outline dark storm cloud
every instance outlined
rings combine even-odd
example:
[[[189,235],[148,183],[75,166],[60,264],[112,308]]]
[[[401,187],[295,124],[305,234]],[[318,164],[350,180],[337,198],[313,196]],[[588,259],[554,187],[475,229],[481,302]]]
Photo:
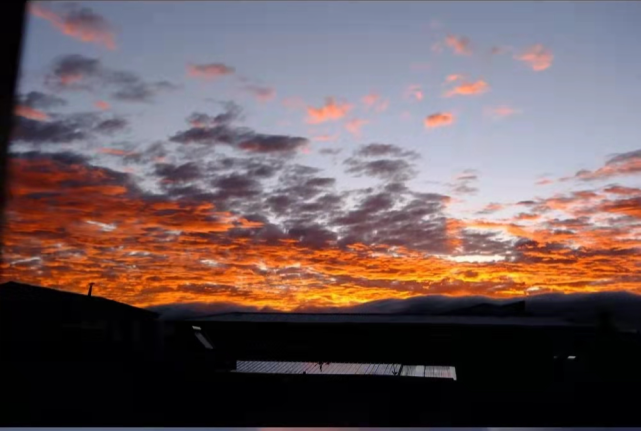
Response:
[[[387,144],[374,143],[363,146],[353,154],[358,157],[397,157],[420,158],[419,154],[413,151],[403,150],[402,148],[392,144]]]
[[[390,246],[402,246],[425,252],[444,253],[449,251],[446,219],[443,214],[446,204],[449,200],[448,196],[426,193],[414,193],[407,191],[397,192],[398,184],[393,184],[392,188],[385,187],[364,193],[357,202],[355,208],[350,210],[344,208],[338,215],[331,220],[330,225],[336,228],[340,235],[339,244],[344,245],[359,243],[369,245],[384,244]]]
[[[115,117],[105,120],[100,114],[92,113],[78,113],[80,114],[60,115],[56,116],[53,120],[45,122],[22,117],[16,117],[12,138],[14,141],[35,144],[62,143],[66,143],[89,139],[95,136],[95,134],[104,135],[111,135],[124,129],[128,124],[127,120],[121,117]]]
[[[129,123],[126,119],[117,117],[102,121],[95,126],[94,129],[97,133],[108,135],[112,135],[118,132],[122,131],[128,127]]]
[[[235,104],[230,102],[223,105],[225,111],[215,116],[202,113],[193,113],[186,119],[192,128],[177,133],[168,139],[173,142],[185,144],[197,144],[210,146],[221,145],[227,145],[244,152],[262,154],[277,154],[292,155],[298,150],[306,146],[309,142],[306,138],[281,135],[273,135],[257,133],[248,128],[234,126],[232,123],[241,118],[242,110]]]
[[[347,172],[360,176],[364,175],[387,180],[401,181],[410,179],[416,174],[411,164],[404,160],[386,159],[367,161],[352,158],[345,161],[348,166]]]
[[[293,153],[307,145],[309,141],[305,138],[277,135],[270,135],[256,134],[237,144],[237,147],[242,150],[257,153]]]
[[[325,155],[332,155],[334,156],[339,154],[342,150],[343,149],[335,148],[324,148],[319,151],[320,154]]]
[[[90,136],[88,128],[84,124],[80,124],[76,121],[72,119],[61,120],[49,122],[43,122],[21,117],[16,117],[13,132],[12,139],[17,142],[22,142],[36,144],[59,143],[73,142],[86,139]]]
[[[354,151],[353,156],[345,160],[344,164],[348,166],[346,172],[354,174],[358,176],[368,176],[382,179],[387,181],[400,182],[406,181],[414,177],[417,173],[411,162],[404,160],[404,158],[410,158],[412,161],[421,156],[411,151],[406,151],[396,145],[372,143],[372,144],[364,145]],[[376,160],[370,160],[373,158],[379,158]]]
[[[455,177],[453,182],[449,183],[448,185],[450,189],[453,194],[458,194],[463,195],[468,194],[475,194],[480,190],[471,184],[478,181],[478,174],[476,170],[470,169],[466,169],[460,174]]]
[[[14,153],[10,154],[10,157],[24,160],[52,160],[63,165],[83,164],[88,163],[88,159],[84,156],[76,153],[66,151],[53,153],[45,153],[38,151],[27,151],[29,152]]]
[[[54,62],[50,72],[45,79],[45,85],[56,91],[75,90],[82,90],[87,91],[107,89],[111,91],[111,96],[118,100],[129,102],[151,102],[158,94],[180,88],[167,81],[150,82],[131,72],[111,69],[104,66],[99,59],[85,57],[81,55],[75,54],[58,57]]]
[[[33,108],[44,109],[48,109],[67,105],[67,101],[57,96],[51,95],[36,91],[32,91],[24,95],[17,95],[17,101],[19,104]]]
[[[177,166],[169,164],[157,164],[155,167],[155,174],[160,177],[161,177],[163,182],[176,183],[189,182],[200,178],[201,176],[200,168],[196,163],[190,162]]]

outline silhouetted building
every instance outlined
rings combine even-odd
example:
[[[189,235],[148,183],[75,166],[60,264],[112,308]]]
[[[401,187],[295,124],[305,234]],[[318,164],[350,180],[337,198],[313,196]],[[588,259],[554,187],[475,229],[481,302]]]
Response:
[[[162,334],[156,320],[156,313],[103,298],[73,293],[64,291],[10,282],[0,285],[0,342],[2,353],[13,358],[53,358],[58,359],[99,357],[103,359],[124,354],[131,355],[151,356],[158,353],[162,347]]]

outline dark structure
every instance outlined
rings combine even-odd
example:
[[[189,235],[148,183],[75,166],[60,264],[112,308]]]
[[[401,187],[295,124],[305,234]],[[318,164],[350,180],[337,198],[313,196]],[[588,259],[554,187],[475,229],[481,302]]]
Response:
[[[162,336],[156,313],[99,297],[15,283],[0,284],[0,347],[3,359],[22,360],[45,359],[104,360],[125,355],[151,356],[160,354],[162,347]]]
[[[578,325],[561,320],[527,317],[517,305],[507,314],[480,307],[479,317],[469,310],[447,315],[390,315],[230,313],[191,320],[163,321],[153,313],[97,297],[10,283],[0,286],[0,349],[4,374],[1,425],[154,426],[375,426],[518,426],[638,425],[634,395],[640,382],[641,346],[637,332],[617,330],[608,318],[595,325]]]

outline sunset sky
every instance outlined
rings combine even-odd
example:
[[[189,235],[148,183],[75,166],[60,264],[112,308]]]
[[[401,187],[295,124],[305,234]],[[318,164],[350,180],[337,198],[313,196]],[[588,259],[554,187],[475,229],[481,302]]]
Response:
[[[641,4],[634,2],[112,2],[72,3],[30,2],[13,132],[1,282],[11,280],[81,292],[94,281],[96,294],[138,306],[195,303],[226,303],[291,311],[435,294],[507,298],[551,292],[594,292],[620,290],[641,293],[641,63],[639,55]]]

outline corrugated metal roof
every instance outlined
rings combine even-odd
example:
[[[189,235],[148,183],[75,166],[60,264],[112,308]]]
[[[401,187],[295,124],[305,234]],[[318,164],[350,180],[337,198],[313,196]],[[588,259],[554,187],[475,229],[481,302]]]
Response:
[[[188,319],[193,321],[230,322],[255,322],[308,323],[374,323],[397,324],[432,324],[455,325],[492,325],[557,327],[562,326],[581,326],[576,324],[559,319],[540,317],[505,317],[483,316],[441,316],[419,315],[381,314],[315,314],[293,313],[224,313],[210,316]]]
[[[303,374],[342,375],[385,375],[390,376],[397,375],[400,369],[400,376],[413,377],[447,378],[456,380],[456,375],[454,367],[440,366],[409,365],[393,364],[373,364],[351,363],[323,363],[321,368],[320,363],[303,362],[259,361],[238,361],[236,372],[243,373],[284,374]]]

